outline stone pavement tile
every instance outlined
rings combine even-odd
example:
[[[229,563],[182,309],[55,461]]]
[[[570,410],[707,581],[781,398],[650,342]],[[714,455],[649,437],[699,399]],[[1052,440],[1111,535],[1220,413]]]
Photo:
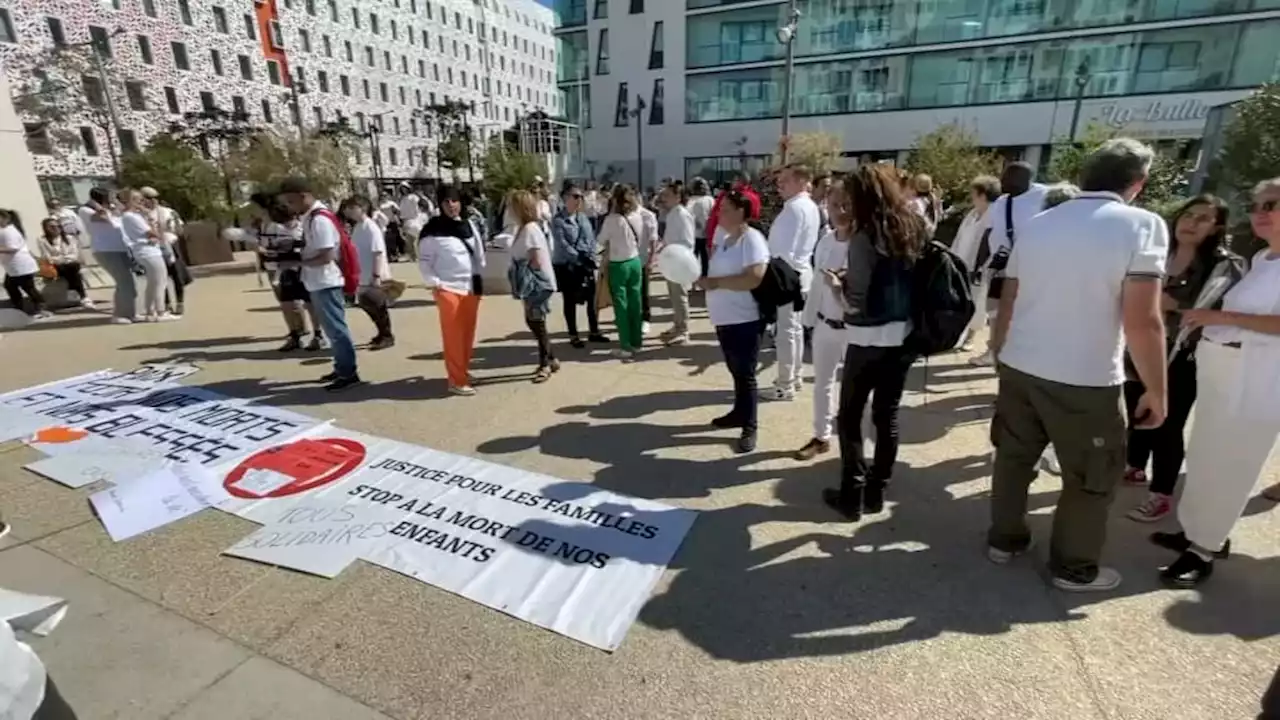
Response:
[[[22,469],[19,464],[13,464],[4,456],[0,456],[0,475],[6,475],[18,481],[0,485],[0,511],[13,527],[13,536],[20,540],[29,540],[88,522],[94,517],[87,499],[90,494],[100,487],[94,486],[78,489],[71,489]],[[28,483],[22,478],[31,478]]]
[[[264,658],[253,657],[198,695],[186,706],[171,716],[169,720],[224,720],[230,718],[237,720],[390,720],[386,716],[342,695],[318,682]]]
[[[663,584],[619,652],[609,655],[369,565],[343,582],[343,589],[268,651],[269,655],[397,718],[593,718],[620,713],[641,717],[876,717],[909,719],[944,716],[961,707],[966,718],[1099,718],[1060,630],[1052,623],[1060,618],[1034,573],[1016,571],[1014,589],[992,583],[974,597],[957,595],[958,570],[928,571],[901,549],[855,550],[846,557],[827,556],[813,547],[805,554],[788,554],[761,569],[697,565]],[[1006,569],[981,568],[983,577]]]
[[[256,524],[213,509],[119,544],[112,541],[97,521],[39,540],[37,547],[253,648],[261,648],[273,642],[300,614],[338,588],[334,581],[270,567],[218,554],[255,530]]]
[[[247,651],[210,631],[166,611],[152,603],[113,586],[42,551],[28,546],[0,553],[0,575],[6,587],[21,591],[62,597],[71,601],[67,617],[51,635],[31,643],[59,684],[60,690],[82,717],[97,720],[160,720],[248,658]]]

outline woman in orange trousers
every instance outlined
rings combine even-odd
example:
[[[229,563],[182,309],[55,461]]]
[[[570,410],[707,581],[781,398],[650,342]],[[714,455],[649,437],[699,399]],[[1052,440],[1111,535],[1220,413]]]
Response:
[[[456,188],[446,185],[437,194],[441,214],[431,219],[424,228],[419,239],[419,266],[427,286],[433,288],[439,320],[450,393],[462,396],[475,395],[471,382],[469,368],[474,346],[479,304],[483,293],[482,274],[485,263],[483,232],[464,216],[462,199]]]

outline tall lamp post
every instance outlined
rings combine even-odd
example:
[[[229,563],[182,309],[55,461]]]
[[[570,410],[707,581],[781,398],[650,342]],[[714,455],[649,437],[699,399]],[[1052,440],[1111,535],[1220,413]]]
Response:
[[[784,71],[784,85],[782,103],[782,110],[781,131],[782,139],[780,153],[781,161],[784,165],[787,161],[790,129],[791,111],[791,100],[793,89],[794,67],[794,41],[800,16],[800,12],[797,7],[797,0],[789,0],[787,14],[787,24],[779,28],[777,32],[777,38],[786,48],[786,53]]]
[[[103,49],[96,40],[90,40],[84,42],[62,46],[55,49],[56,53],[82,48],[89,48],[94,67],[101,81],[103,92],[103,101],[106,107],[107,117],[109,127],[107,131],[107,142],[114,175],[118,182],[120,174],[119,156],[117,149],[116,142],[121,126],[112,94],[111,83],[103,59]],[[118,27],[108,35],[108,41],[125,33],[124,27]]]
[[[636,191],[639,193],[644,193],[643,170],[643,159],[642,116],[643,112],[646,108],[646,104],[642,96],[637,94],[635,108],[628,113],[635,118],[636,135],[637,183]]]
[[[297,127],[300,140],[304,139],[305,135],[304,123],[299,94],[307,94],[306,82],[298,78],[291,70],[286,78],[289,82],[289,88],[288,101],[292,109]]]
[[[1085,57],[1076,68],[1074,82],[1076,91],[1069,135],[1070,140],[1073,144],[1077,142],[1076,137],[1078,125],[1084,94],[1091,77],[1088,57]]]

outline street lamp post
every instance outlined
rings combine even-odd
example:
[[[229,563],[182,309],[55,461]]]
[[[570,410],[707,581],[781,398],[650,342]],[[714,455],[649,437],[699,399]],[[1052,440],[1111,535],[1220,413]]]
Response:
[[[474,166],[474,157],[472,141],[472,131],[469,118],[471,114],[475,114],[476,106],[473,100],[469,107],[469,112],[463,111],[463,126],[467,151],[467,159],[469,179],[470,184],[474,186],[475,181]]]
[[[63,51],[82,48],[89,48],[94,67],[100,79],[103,90],[103,101],[106,107],[108,124],[107,133],[107,142],[114,175],[118,182],[120,174],[120,163],[116,143],[121,125],[120,124],[111,89],[111,83],[102,56],[102,50],[97,41],[91,39],[84,42],[61,46],[55,49],[55,54]],[[108,35],[108,41],[125,33],[124,27],[118,27]]]
[[[294,73],[290,71],[287,77],[289,84],[289,101],[292,107],[298,130],[299,140],[303,140],[305,136],[304,122],[299,95],[307,92],[306,86],[304,81],[298,79]]]
[[[643,151],[642,128],[642,114],[646,107],[646,103],[641,95],[637,94],[636,101],[636,108],[629,113],[635,118],[636,135],[637,183],[636,191],[639,193],[644,193],[643,170]]]
[[[1070,142],[1075,143],[1080,113],[1085,90],[1090,80],[1089,58],[1085,57],[1078,66],[1075,72],[1075,98],[1069,134]]]
[[[782,137],[780,153],[782,163],[786,164],[788,151],[791,114],[791,99],[793,91],[794,71],[794,41],[800,15],[797,5],[797,0],[789,0],[787,15],[788,22],[777,31],[778,40],[786,46],[786,54],[784,70],[784,85],[782,103],[781,133]]]

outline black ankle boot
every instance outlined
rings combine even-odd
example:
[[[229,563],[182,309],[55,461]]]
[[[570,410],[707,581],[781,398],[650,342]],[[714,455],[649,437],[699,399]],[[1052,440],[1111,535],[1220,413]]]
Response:
[[[874,514],[882,512],[884,508],[884,495],[886,488],[886,483],[881,480],[869,480],[866,485],[863,497],[862,509],[865,514]]]
[[[852,485],[846,484],[839,488],[827,488],[822,491],[823,502],[849,521],[860,521],[863,502],[863,496],[864,488],[862,484]]]

